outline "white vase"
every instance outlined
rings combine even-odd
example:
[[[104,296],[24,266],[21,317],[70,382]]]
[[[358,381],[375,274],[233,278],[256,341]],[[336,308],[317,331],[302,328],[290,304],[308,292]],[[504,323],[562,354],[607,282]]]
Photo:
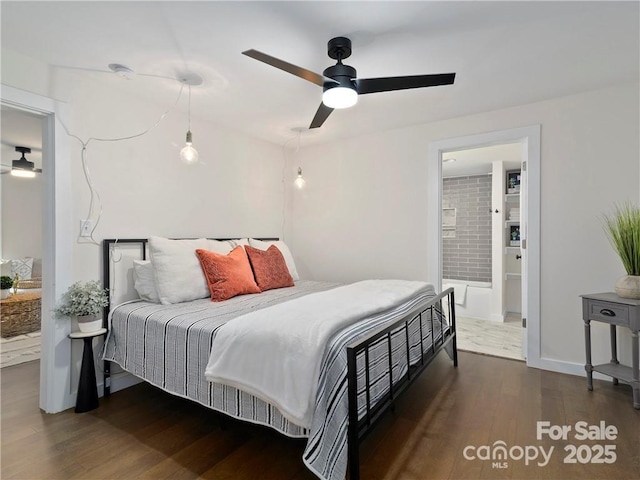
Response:
[[[102,328],[102,319],[97,316],[99,315],[75,315],[80,332],[87,333],[94,332]]]
[[[0,291],[0,299],[5,299],[9,297],[10,293],[10,289],[3,289],[1,290]]]
[[[623,298],[636,299],[640,299],[640,276],[632,275],[627,275],[622,277],[616,282],[615,287],[615,291],[617,295]]]

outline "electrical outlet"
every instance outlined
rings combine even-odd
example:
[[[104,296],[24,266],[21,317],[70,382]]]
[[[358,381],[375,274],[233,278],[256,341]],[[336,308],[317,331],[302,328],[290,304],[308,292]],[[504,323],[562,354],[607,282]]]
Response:
[[[93,221],[89,219],[85,220],[81,220],[80,225],[80,236],[83,237],[91,237],[91,235],[93,228]]]

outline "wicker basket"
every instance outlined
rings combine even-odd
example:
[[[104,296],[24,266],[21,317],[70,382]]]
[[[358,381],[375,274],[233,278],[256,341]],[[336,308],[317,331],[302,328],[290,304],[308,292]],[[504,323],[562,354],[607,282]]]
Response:
[[[42,282],[40,278],[33,278],[35,279],[25,280],[19,280],[17,287],[19,289],[32,289],[41,288],[42,286]]]
[[[39,331],[41,327],[41,293],[25,293],[13,295],[6,299],[0,300],[0,335],[5,338],[28,333]]]

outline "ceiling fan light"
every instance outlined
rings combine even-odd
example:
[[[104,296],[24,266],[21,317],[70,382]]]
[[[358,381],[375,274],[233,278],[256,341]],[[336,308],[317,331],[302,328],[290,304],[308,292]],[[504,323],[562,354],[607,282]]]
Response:
[[[35,171],[31,170],[27,170],[18,168],[12,168],[11,173],[12,176],[24,178],[34,178],[36,174]]]
[[[322,101],[327,107],[337,109],[343,109],[351,107],[357,103],[358,95],[354,88],[340,86],[335,86],[337,87],[330,88],[324,91]]]
[[[27,147],[17,146],[15,148],[16,151],[21,153],[21,158],[17,160],[13,160],[12,163],[11,175],[16,177],[27,178],[35,178],[37,170],[36,171],[34,163],[26,159],[25,154],[31,153],[31,149]]]

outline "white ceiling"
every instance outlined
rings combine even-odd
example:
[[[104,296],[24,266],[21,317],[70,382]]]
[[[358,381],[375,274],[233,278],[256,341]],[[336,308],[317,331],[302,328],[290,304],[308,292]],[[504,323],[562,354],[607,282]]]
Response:
[[[443,154],[443,164],[442,169],[443,177],[449,177],[484,174],[492,172],[493,162],[498,161],[502,161],[506,170],[520,168],[522,153],[522,143],[509,143],[448,152]]]
[[[240,54],[250,47],[319,73],[334,63],[326,54],[326,42],[334,36],[347,36],[353,41],[353,54],[346,62],[357,69],[359,78],[457,72],[455,85],[361,96],[354,109],[335,111],[320,130],[308,138],[311,144],[502,108],[638,80],[640,57],[639,2],[624,2],[242,2],[0,2],[3,47],[40,60],[55,69],[64,69],[104,81],[163,105],[170,104],[179,88],[177,82],[139,75],[129,82],[106,72],[108,63],[121,63],[141,73],[175,77],[189,71],[201,75],[206,82],[191,93],[194,136],[200,118],[279,144],[295,135],[290,129],[309,125],[321,99],[322,88]]]

